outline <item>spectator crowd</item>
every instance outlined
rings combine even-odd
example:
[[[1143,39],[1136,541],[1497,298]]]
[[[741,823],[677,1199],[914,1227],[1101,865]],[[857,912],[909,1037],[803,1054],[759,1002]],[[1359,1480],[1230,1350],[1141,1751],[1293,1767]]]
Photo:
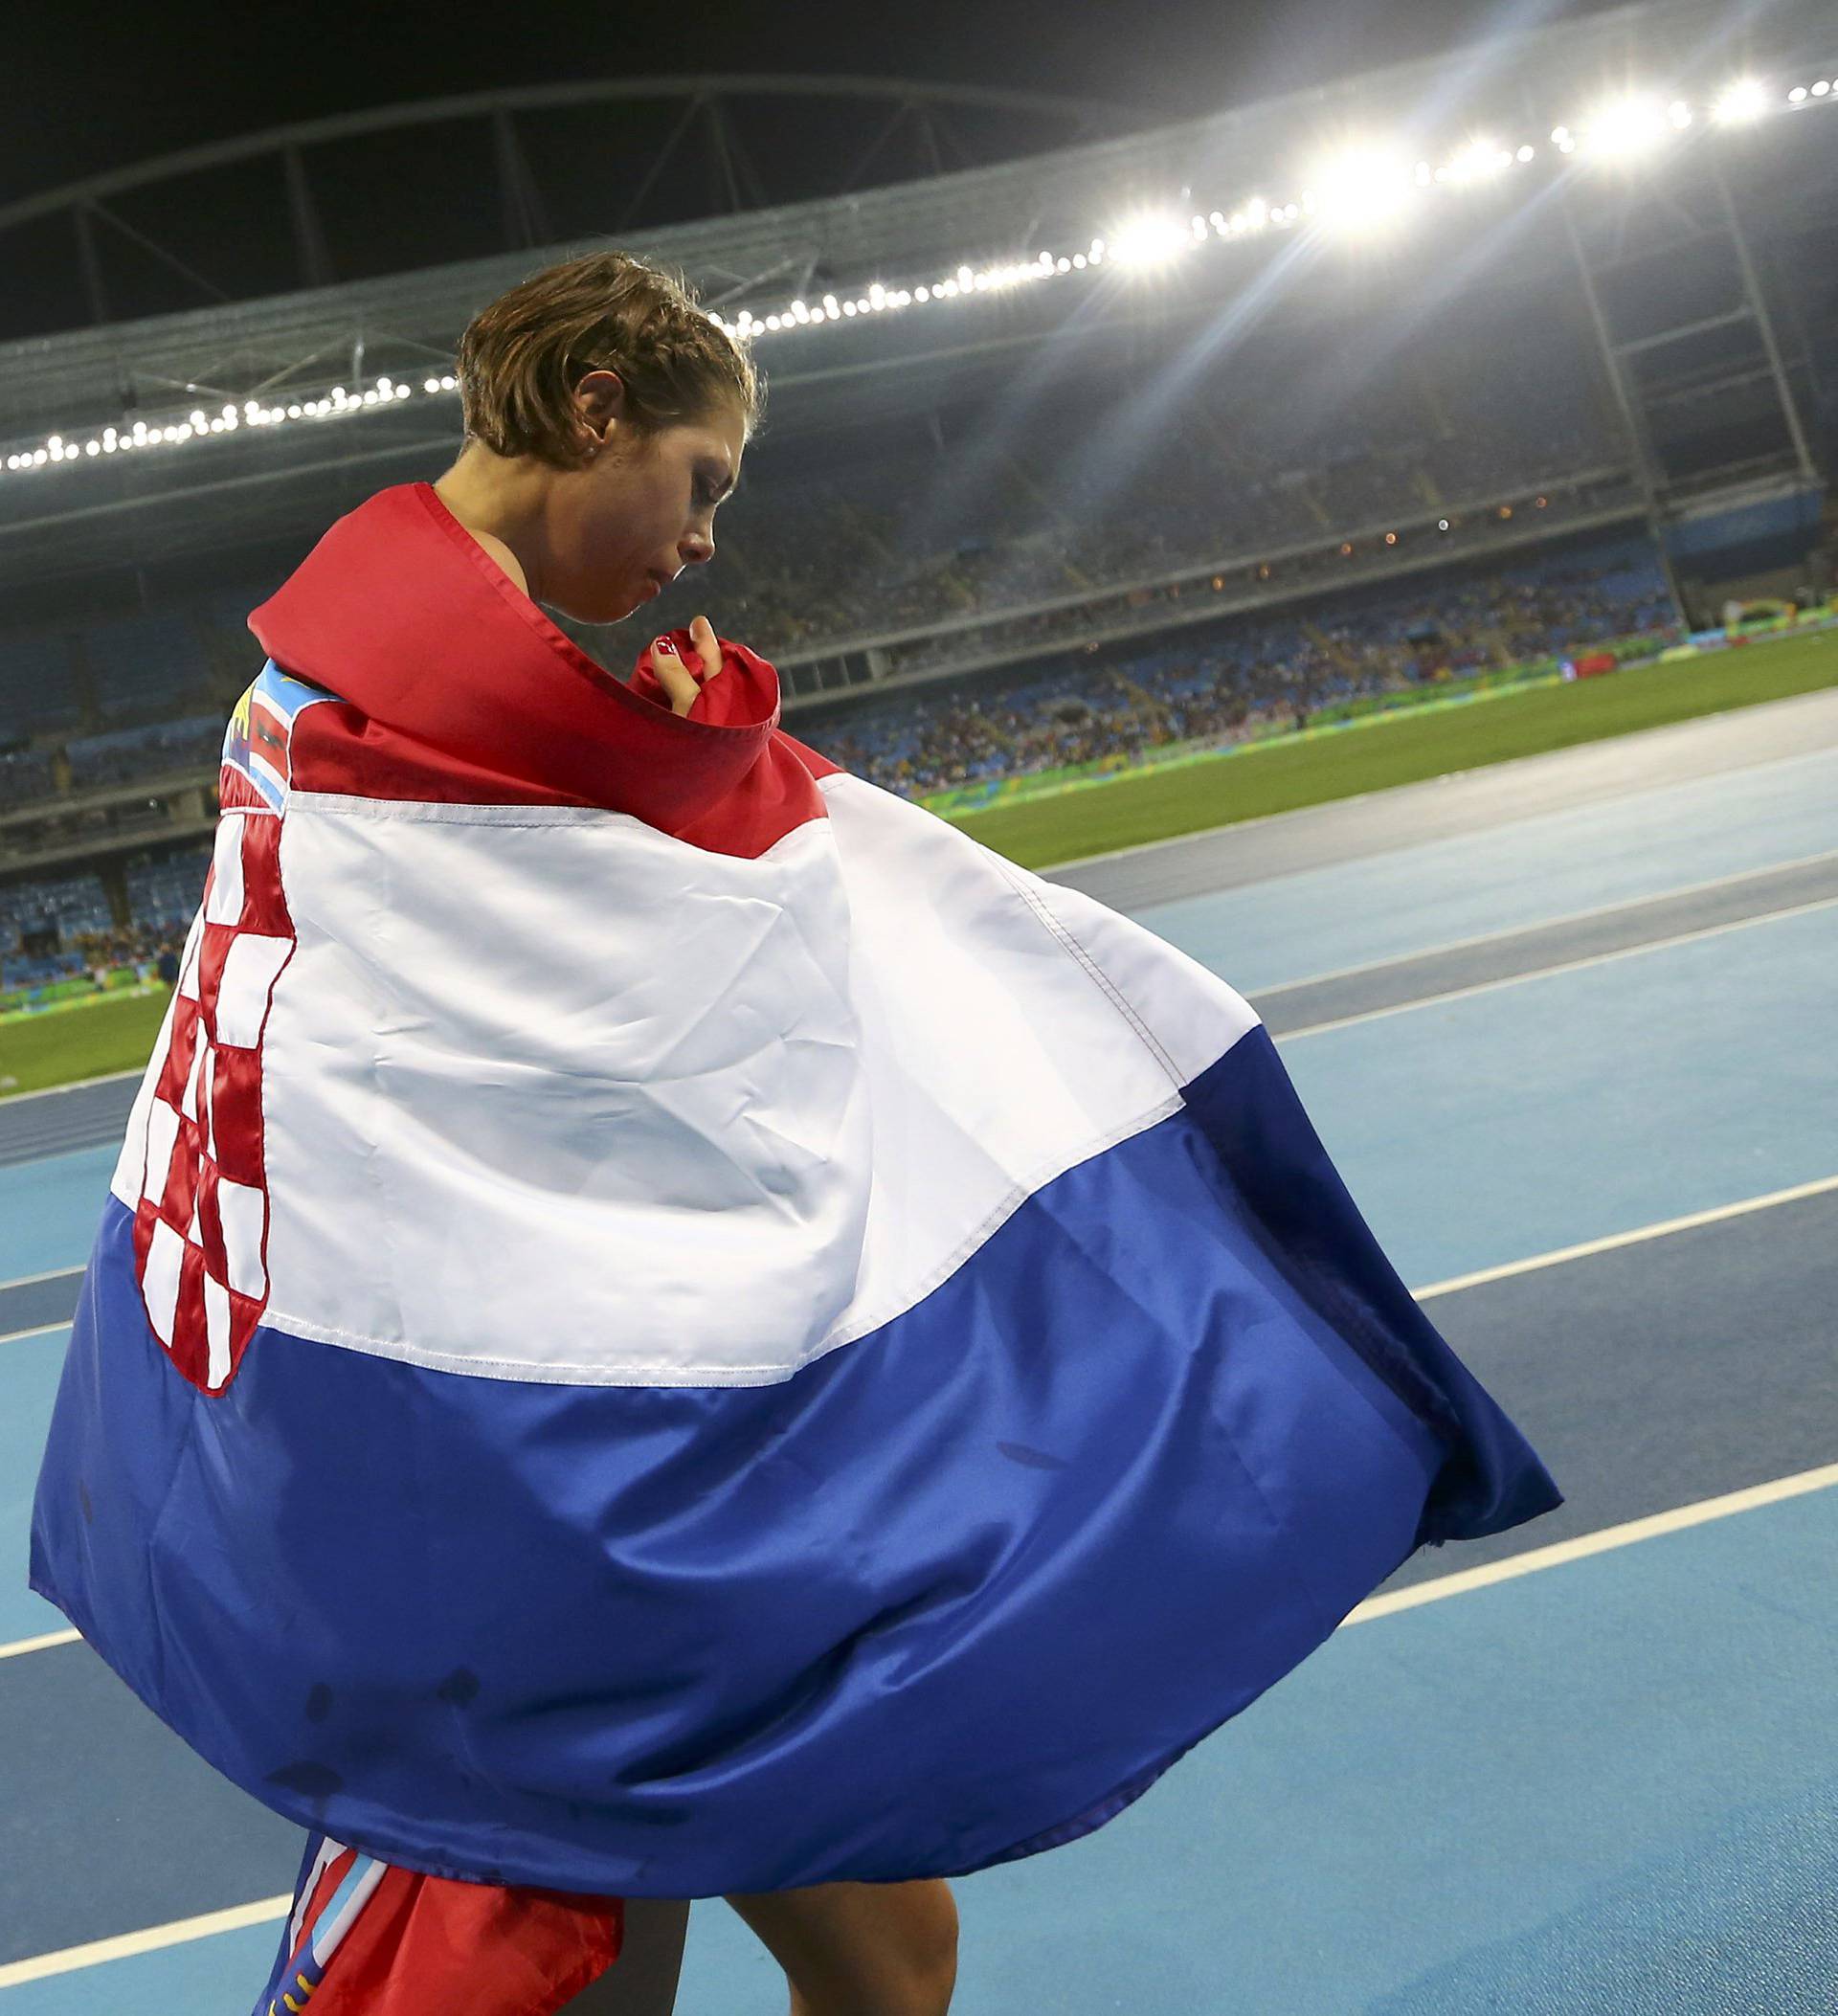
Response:
[[[1264,621],[1229,619],[1196,629],[1196,640],[1094,669],[1072,656],[1006,683],[997,676],[799,714],[798,737],[881,787],[913,797],[982,779],[1140,754],[1148,750],[1203,738],[1220,744],[1305,720],[1312,711],[1338,702],[1561,654],[1580,644],[1646,634],[1662,639],[1677,633],[1677,617],[1652,548],[1634,541],[1424,589],[1404,584],[1364,598]]]
[[[1675,635],[1677,619],[1651,547],[1624,539],[1424,587],[1402,583],[1260,620],[1228,617],[1194,627],[1193,638],[1150,651],[1121,647],[1110,662],[1073,652],[1007,675],[990,674],[806,709],[796,720],[798,736],[866,780],[909,798],[986,779],[1109,759],[1133,762],[1150,750],[1197,740],[1220,744],[1294,725],[1334,703],[1550,657],[1611,638]],[[0,984],[34,983],[101,963],[143,964],[191,921],[211,856],[208,846],[136,862],[124,877],[130,924],[117,927],[100,879],[90,874],[0,886]],[[27,959],[20,941],[51,926],[57,952]]]

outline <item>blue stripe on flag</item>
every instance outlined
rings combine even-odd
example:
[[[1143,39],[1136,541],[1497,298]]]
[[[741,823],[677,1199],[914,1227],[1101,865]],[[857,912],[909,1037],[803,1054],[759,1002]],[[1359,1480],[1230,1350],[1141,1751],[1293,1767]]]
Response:
[[[177,1378],[146,1329],[132,1281],[129,1214],[111,1201],[79,1307],[34,1525],[34,1578],[119,1672],[217,1768],[281,1813],[415,1870],[607,1894],[672,1897],[968,1872],[1088,1832],[1307,1656],[1421,1543],[1502,1530],[1562,1501],[1535,1455],[1430,1326],[1364,1227],[1260,1028],[1199,1078],[1176,1114],[1049,1182],[915,1309],[774,1386],[737,1388],[575,1388],[442,1374],[264,1329],[230,1389],[209,1398]]]

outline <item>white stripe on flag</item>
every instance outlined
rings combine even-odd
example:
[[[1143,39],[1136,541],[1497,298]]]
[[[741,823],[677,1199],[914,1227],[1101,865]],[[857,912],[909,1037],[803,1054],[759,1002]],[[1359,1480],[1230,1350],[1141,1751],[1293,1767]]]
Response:
[[[539,1381],[661,1386],[768,1384],[890,1322],[931,1293],[1043,1185],[1177,1111],[1181,1090],[1258,1023],[1247,1002],[1195,959],[1080,892],[1045,884],[913,804],[851,776],[823,780],[827,810],[751,860],[694,849],[629,817],[582,809],[390,802],[295,791],[286,818],[284,875],[299,948],[277,982],[263,1043],[263,1136],[270,1200],[267,1323],[295,1334],[437,1370]]]

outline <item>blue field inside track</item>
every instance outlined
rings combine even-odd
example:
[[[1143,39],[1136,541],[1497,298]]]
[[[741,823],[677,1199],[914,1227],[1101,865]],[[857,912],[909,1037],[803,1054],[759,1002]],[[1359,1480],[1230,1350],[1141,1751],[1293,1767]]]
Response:
[[[1829,1734],[1838,1491],[1826,1488],[1349,1625],[1265,1698],[1199,1745],[1136,1805],[1086,1841],[955,1883],[963,1932],[955,2016],[1005,2016],[1018,2009],[1192,2016],[1476,2016],[1479,2011],[1686,2016],[1697,2010],[1818,2011],[1838,1968],[1838,1744]],[[1318,1130],[1380,1241],[1414,1288],[1838,1175],[1837,904],[1285,1041],[1279,1047]],[[1244,991],[1838,849],[1838,755],[1804,756],[1136,914]],[[1593,1418],[1587,1392],[1541,1418],[1539,1366],[1501,1364],[1496,1387],[1584,1515],[1618,1462],[1655,1464],[1656,1503],[1682,1505],[1758,1481],[1713,1411],[1673,1412],[1665,1333],[1634,1325],[1601,1337],[1635,1417]],[[277,1938],[267,1924],[0,1991],[0,2016],[68,2016],[106,2007],[245,2016]],[[29,1480],[62,1351],[61,1333],[0,1347],[0,1641],[56,1628],[62,1620],[21,1590]],[[81,1262],[114,1159],[112,1149],[0,1174],[9,1275]],[[67,1745],[66,1798],[36,1824],[56,1867],[94,1861],[94,1937],[127,1929],[107,1915],[117,1760],[85,1749],[81,1728],[3,1728],[0,1742]],[[784,1978],[736,1916],[713,1900],[694,1907],[678,2005],[681,2016],[783,2016]],[[1667,1240],[1623,1253],[1621,1283],[1759,1248],[1773,1213],[1726,1220],[1715,1250]],[[1770,1325],[1825,1322],[1794,1277],[1754,1308],[1752,1334],[1718,1340],[1733,1368],[1769,1351]],[[240,1893],[189,1895],[192,1915],[284,1891],[294,1865],[280,1852],[243,1868]],[[33,1911],[33,1870],[0,1856],[0,1922]],[[1669,1490],[1667,1447],[1692,1452],[1694,1486]],[[137,1803],[157,1802],[156,1750],[135,1760]],[[1458,1546],[1436,1554],[1438,1575],[1473,1565]],[[1433,1306],[1456,1336],[1462,1294]],[[1539,1276],[1521,1288],[1535,1332]]]
[[[34,1162],[0,1167],[0,1282],[85,1264],[119,1151],[112,1146],[44,1158]]]
[[[69,1333],[63,1328],[41,1335],[12,1340],[0,1347],[0,1645],[69,1627],[62,1615],[25,1587],[24,1569],[32,1495]]]
[[[1415,1287],[1837,1174],[1838,1044],[1829,1037],[1838,952],[1837,905],[1362,1022],[1280,1043],[1281,1054],[1336,1165],[1401,1275]]]
[[[1838,847],[1838,750],[1817,751],[1594,806],[1527,818],[1491,831],[1407,847],[1217,894],[1143,907],[1134,912],[1145,925],[1212,968],[1242,993],[1253,994],[1322,974],[1415,953],[1480,934],[1510,930],[1802,859]]]

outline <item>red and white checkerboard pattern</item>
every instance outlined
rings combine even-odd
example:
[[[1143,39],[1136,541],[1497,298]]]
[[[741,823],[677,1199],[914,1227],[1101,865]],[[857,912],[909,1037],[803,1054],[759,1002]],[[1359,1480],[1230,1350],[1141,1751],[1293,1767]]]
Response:
[[[282,819],[268,810],[225,809],[200,911],[192,924],[168,1025],[165,1052],[148,1066],[155,1075],[146,1131],[144,1171],[134,1230],[137,1275],[149,1322],[182,1375],[206,1392],[220,1392],[234,1376],[266,1305],[268,1200],[264,1177],[261,1094],[261,1041],[274,984],[296,940],[281,886],[278,857]]]

